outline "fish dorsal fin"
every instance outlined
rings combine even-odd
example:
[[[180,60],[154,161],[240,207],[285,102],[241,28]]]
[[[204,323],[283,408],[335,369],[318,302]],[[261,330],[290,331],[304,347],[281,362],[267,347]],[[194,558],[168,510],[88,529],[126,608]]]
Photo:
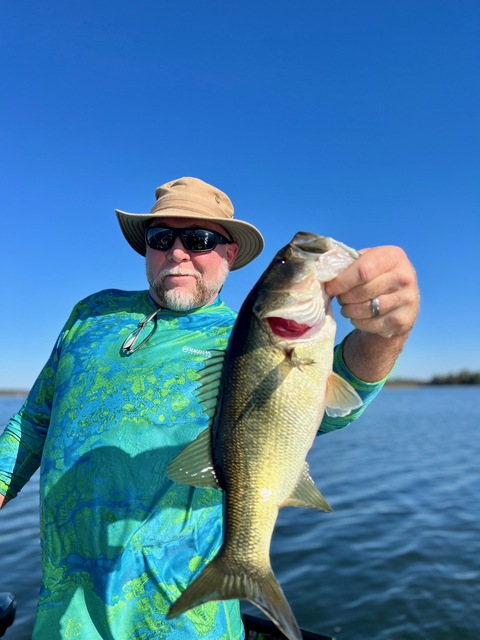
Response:
[[[224,351],[210,350],[211,356],[206,363],[203,368],[199,373],[200,386],[196,389],[196,395],[208,417],[210,426],[214,417],[217,405],[220,389],[225,353]]]
[[[282,506],[300,506],[329,512],[333,510],[315,485],[313,480],[310,475],[308,463],[306,462],[295,489],[287,500],[286,500]]]
[[[331,417],[344,417],[356,409],[362,406],[362,400],[353,387],[335,372],[331,372],[327,381],[325,408],[326,414]]]
[[[211,435],[211,429],[207,428],[192,442],[183,449],[179,455],[170,462],[167,468],[167,474],[170,479],[177,482],[193,486],[220,488],[215,474],[212,456]]]

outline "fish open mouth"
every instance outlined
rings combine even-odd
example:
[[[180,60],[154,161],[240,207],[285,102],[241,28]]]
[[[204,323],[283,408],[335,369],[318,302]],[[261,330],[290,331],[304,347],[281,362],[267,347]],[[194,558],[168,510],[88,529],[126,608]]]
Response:
[[[295,320],[279,317],[268,317],[266,319],[272,332],[279,337],[290,339],[301,338],[311,329],[310,325],[293,321]]]

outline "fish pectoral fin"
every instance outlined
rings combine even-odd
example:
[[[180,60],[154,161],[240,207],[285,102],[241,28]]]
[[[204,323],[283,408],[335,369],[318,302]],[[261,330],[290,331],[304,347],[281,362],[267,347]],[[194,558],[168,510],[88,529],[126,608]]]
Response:
[[[360,397],[352,386],[340,376],[334,372],[331,372],[327,381],[325,405],[325,411],[328,416],[333,417],[343,417],[347,415],[357,408],[361,407],[363,403]]]
[[[195,440],[185,447],[179,455],[170,462],[167,468],[167,474],[170,479],[177,482],[193,486],[204,487],[220,488],[214,469],[211,451],[211,429],[207,427]]]
[[[305,463],[304,469],[294,490],[290,496],[281,506],[300,506],[328,512],[333,510],[315,485],[313,480],[310,475],[308,463]]]

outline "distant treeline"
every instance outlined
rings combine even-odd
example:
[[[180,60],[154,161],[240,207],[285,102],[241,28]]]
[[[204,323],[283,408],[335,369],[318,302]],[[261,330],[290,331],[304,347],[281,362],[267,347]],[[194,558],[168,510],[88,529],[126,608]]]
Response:
[[[437,385],[480,385],[480,372],[472,372],[465,370],[459,373],[443,375],[435,375],[429,380],[425,381],[421,381],[413,379],[396,379],[394,378],[387,381],[387,385],[394,386],[414,386]]]
[[[26,395],[28,394],[28,390],[18,389],[0,389],[0,396],[19,396]]]
[[[457,374],[450,374],[442,376],[436,375],[431,380],[428,384],[437,385],[457,385],[464,384],[471,385],[480,384],[480,372],[463,371]]]

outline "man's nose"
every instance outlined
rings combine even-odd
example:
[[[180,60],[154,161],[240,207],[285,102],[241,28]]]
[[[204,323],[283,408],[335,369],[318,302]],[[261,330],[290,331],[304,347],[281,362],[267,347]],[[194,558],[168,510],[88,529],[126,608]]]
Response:
[[[173,245],[168,251],[168,258],[173,261],[179,263],[190,259],[190,255],[183,245],[182,241],[180,237],[176,237]]]

